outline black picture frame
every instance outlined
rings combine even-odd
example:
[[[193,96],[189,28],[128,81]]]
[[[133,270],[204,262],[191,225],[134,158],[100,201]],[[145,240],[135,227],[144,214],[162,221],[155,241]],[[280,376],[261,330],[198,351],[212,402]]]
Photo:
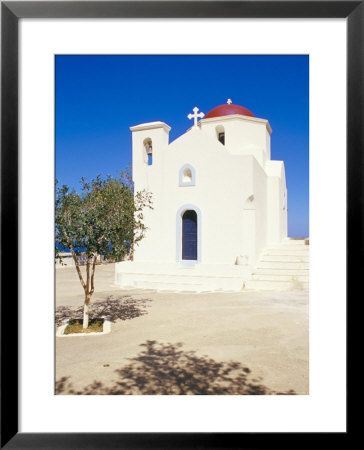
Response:
[[[363,182],[364,166],[363,162],[364,136],[364,1],[238,1],[95,1],[89,2],[1,1],[1,234],[1,441],[1,448],[12,449],[104,449],[136,449],[153,448],[157,449],[212,448],[217,449],[270,447],[278,441],[280,447],[295,448],[297,443],[308,445],[308,439],[315,438],[315,444],[327,443],[327,435],[323,433],[288,433],[64,433],[18,433],[18,342],[13,321],[10,328],[8,317],[18,317],[18,249],[18,27],[20,18],[252,18],[347,18],[347,230],[347,304],[363,290],[359,284],[363,276],[363,209],[364,195]],[[346,445],[350,429],[345,433],[334,433],[336,442]],[[348,340],[347,348],[350,354],[351,345]],[[11,292],[11,301],[7,300]]]

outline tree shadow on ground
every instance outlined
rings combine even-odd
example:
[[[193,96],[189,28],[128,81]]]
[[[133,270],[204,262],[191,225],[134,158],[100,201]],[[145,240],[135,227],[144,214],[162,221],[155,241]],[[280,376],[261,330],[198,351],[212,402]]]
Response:
[[[252,378],[250,369],[237,362],[218,362],[206,356],[198,356],[195,351],[182,351],[182,343],[172,344],[165,344],[149,340],[142,344],[143,350],[135,357],[129,359],[130,363],[116,371],[118,378],[112,385],[108,386],[99,381],[95,381],[81,390],[75,390],[67,377],[63,377],[56,382],[55,394],[84,395],[232,395],[294,395],[295,391],[279,392],[273,391],[261,384],[261,378]]]
[[[111,295],[104,300],[102,300],[91,302],[90,309],[90,318],[95,318],[105,316],[112,322],[119,320],[129,320],[147,314],[147,307],[149,307],[152,300],[144,298],[139,299],[128,296],[123,296],[115,298]],[[60,306],[56,308],[55,321],[57,326],[59,326],[67,319],[71,318],[78,319],[76,318],[82,319],[83,315],[83,305],[77,308],[74,308],[66,306]]]

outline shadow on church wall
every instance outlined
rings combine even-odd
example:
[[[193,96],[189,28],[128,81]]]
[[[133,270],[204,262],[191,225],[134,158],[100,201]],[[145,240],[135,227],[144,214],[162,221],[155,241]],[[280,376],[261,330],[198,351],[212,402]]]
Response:
[[[182,343],[166,344],[149,340],[142,344],[143,350],[135,357],[129,359],[129,364],[115,371],[118,377],[112,385],[108,386],[99,381],[95,381],[81,390],[74,389],[69,377],[63,377],[56,381],[55,394],[82,395],[275,395],[294,395],[295,391],[280,392],[272,391],[261,383],[261,378],[253,378],[250,369],[237,362],[218,362],[206,356],[198,356],[195,351],[182,351]]]
[[[144,298],[140,299],[133,298],[129,296],[122,296],[115,298],[113,296],[109,296],[104,300],[92,302],[90,306],[90,317],[93,318],[104,316],[108,317],[111,322],[114,322],[118,320],[128,320],[133,319],[148,313],[147,309],[150,305],[151,299]],[[55,321],[57,326],[60,326],[64,320],[71,318],[78,318],[82,319],[83,315],[83,305],[77,308],[73,308],[66,306],[60,306],[56,308]]]

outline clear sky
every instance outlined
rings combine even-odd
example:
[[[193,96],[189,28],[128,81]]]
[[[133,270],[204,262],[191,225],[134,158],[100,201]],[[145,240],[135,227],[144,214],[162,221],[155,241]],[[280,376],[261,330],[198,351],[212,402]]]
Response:
[[[131,137],[130,126],[151,121],[162,121],[171,126],[170,142],[184,133],[193,123],[186,118],[195,106],[205,113],[230,98],[233,102],[249,109],[256,117],[268,119],[273,130],[271,138],[271,153],[272,159],[285,161],[288,195],[288,234],[292,237],[309,236],[309,59],[307,55],[254,55],[250,56],[240,55],[164,55],[91,55],[56,55],[56,176],[60,183],[79,189],[82,175],[89,180],[98,174],[116,176],[131,163]]]

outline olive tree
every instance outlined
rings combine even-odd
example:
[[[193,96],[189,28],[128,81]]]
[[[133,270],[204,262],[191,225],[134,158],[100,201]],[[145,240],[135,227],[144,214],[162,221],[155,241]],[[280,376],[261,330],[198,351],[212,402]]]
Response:
[[[61,249],[69,249],[73,258],[76,270],[85,294],[84,303],[83,328],[88,328],[90,301],[95,289],[95,273],[97,260],[101,256],[106,260],[113,260],[120,261],[125,255],[133,253],[133,248],[145,235],[146,228],[143,222],[143,211],[147,208],[152,208],[152,198],[151,193],[144,190],[134,193],[130,176],[126,173],[122,173],[119,178],[113,178],[109,176],[104,180],[99,176],[89,182],[81,178],[81,192],[77,193],[65,185],[59,187],[56,182],[55,216],[55,227],[56,257],[61,259]],[[84,254],[85,270],[85,277],[81,272],[79,256]]]

